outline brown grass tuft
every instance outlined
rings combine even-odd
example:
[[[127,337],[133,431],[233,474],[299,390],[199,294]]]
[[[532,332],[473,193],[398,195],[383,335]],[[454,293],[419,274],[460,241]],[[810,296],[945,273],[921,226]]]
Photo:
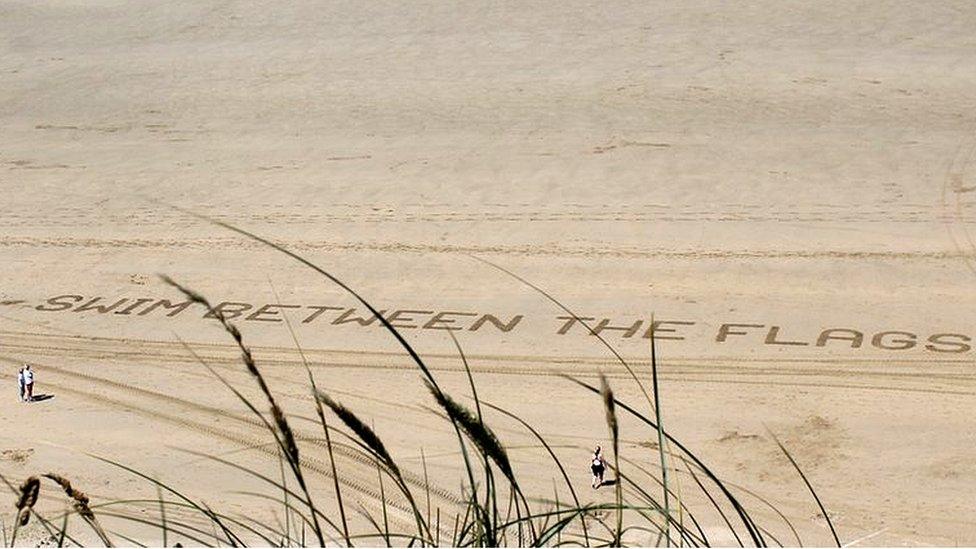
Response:
[[[40,481],[37,476],[31,476],[24,481],[19,488],[18,500],[16,505],[17,511],[17,516],[13,526],[10,546],[13,547],[16,541],[19,528],[28,524],[32,510],[39,497]]]

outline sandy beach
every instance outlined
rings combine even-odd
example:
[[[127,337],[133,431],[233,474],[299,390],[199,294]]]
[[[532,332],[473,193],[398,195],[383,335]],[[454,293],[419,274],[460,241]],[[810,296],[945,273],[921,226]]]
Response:
[[[237,325],[295,428],[316,496],[326,513],[335,512],[331,474],[303,362],[307,360],[319,386],[369,421],[419,488],[427,465],[436,506],[455,508],[465,480],[456,438],[405,351],[353,297],[299,262],[188,212],[246,229],[301,255],[353,287],[400,329],[445,387],[466,403],[471,391],[451,334],[465,351],[481,399],[516,413],[546,436],[588,501],[613,501],[613,489],[591,490],[587,462],[593,445],[609,443],[602,402],[562,376],[598,384],[602,372],[620,399],[649,410],[633,380],[610,352],[576,319],[493,264],[544,289],[584,320],[648,380],[652,318],[656,329],[663,422],[724,479],[759,495],[788,517],[807,546],[833,543],[820,510],[772,437],[781,439],[819,493],[843,543],[902,546],[976,544],[974,396],[976,244],[976,6],[966,2],[670,3],[656,2],[471,3],[10,1],[0,3],[0,357],[5,398],[0,399],[0,473],[16,485],[29,475],[58,471],[97,501],[156,497],[154,486],[92,456],[130,465],[226,512],[277,520],[273,504],[249,494],[269,487],[205,456],[213,456],[278,476],[279,460],[266,430],[193,353],[246,395],[261,398],[232,341],[216,321],[158,278],[162,273],[204,295]],[[485,412],[529,493],[551,499],[558,473],[532,434],[502,414]],[[344,450],[337,463],[348,498],[371,514],[380,510],[376,469]],[[653,468],[658,455],[654,430],[622,417],[620,455]],[[38,403],[17,402],[15,373],[26,361],[36,370]],[[749,499],[782,543],[799,542],[768,505]],[[161,544],[159,529],[104,519],[148,544]],[[56,515],[65,505],[61,493],[46,487],[37,508]],[[47,535],[34,524],[17,543],[34,545]],[[714,544],[735,544],[715,519]],[[15,494],[0,514],[9,530]],[[647,545],[655,540],[635,534],[627,543]],[[694,481],[674,474],[690,493]]]

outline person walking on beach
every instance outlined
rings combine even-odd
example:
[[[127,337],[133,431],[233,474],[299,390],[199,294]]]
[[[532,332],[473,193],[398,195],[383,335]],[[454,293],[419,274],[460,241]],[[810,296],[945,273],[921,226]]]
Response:
[[[33,400],[34,372],[30,368],[30,364],[25,364],[24,368],[22,371],[24,386],[24,402],[30,402]]]
[[[24,369],[22,368],[18,370],[17,379],[18,377],[19,400],[23,402],[25,395],[25,388]]]
[[[607,464],[601,453],[601,447],[597,446],[595,449],[591,460],[590,467],[593,477],[591,487],[596,489],[604,484],[604,474],[606,470]]]

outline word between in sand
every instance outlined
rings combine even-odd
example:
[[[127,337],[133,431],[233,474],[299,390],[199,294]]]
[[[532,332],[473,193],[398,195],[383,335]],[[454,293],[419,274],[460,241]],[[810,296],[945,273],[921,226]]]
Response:
[[[621,322],[608,318],[563,316],[555,316],[553,327],[556,335],[585,335],[629,339],[649,339],[652,333],[657,340],[676,341],[706,337],[720,344],[735,341],[769,346],[873,348],[888,351],[905,351],[917,348],[939,353],[963,353],[971,350],[971,337],[956,333],[935,333],[927,336],[899,330],[869,332],[848,328],[825,328],[805,338],[787,335],[781,326],[759,323],[724,323],[714,325],[686,320],[636,320]],[[382,327],[378,317],[366,310],[343,306],[269,303],[258,306],[247,302],[225,301],[214,305],[214,311],[206,311],[202,318],[216,318],[215,311],[238,321],[261,323],[281,323],[286,313],[298,314],[301,324],[326,324],[337,326]],[[386,309],[377,311],[396,329],[461,330],[476,332],[483,330],[494,333],[509,333],[523,325],[524,314],[506,315],[458,311],[440,311],[417,309]],[[100,314],[174,317],[184,314],[193,304],[190,300],[180,301],[145,297],[109,299],[72,294],[53,296],[33,307],[36,311],[77,313],[92,312]],[[19,300],[9,300],[2,304],[26,304]]]

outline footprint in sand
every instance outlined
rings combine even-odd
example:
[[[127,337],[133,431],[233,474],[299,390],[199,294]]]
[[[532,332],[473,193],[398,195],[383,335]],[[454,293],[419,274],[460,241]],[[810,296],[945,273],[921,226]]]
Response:
[[[31,457],[34,452],[34,448],[29,448],[25,449],[8,449],[0,451],[0,460],[5,461],[11,461],[15,463],[22,464],[26,462]]]

